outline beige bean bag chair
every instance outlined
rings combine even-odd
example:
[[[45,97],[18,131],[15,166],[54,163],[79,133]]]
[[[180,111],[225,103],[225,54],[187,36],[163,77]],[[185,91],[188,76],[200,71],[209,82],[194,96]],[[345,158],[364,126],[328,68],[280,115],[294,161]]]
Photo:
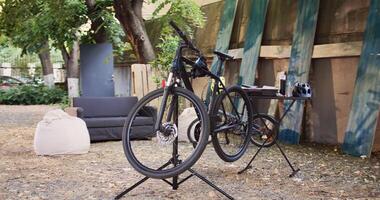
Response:
[[[47,112],[43,118],[43,120],[38,123],[35,133],[34,140],[34,149],[37,155],[46,155],[69,154],[83,154],[88,152],[90,147],[90,140],[88,131],[85,123],[82,119],[75,117],[69,115],[63,111],[59,109]]]

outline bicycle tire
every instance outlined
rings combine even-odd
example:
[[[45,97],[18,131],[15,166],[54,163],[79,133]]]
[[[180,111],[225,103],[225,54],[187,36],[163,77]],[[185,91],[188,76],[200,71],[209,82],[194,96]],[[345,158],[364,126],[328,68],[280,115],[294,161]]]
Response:
[[[200,122],[196,119],[194,120],[190,123],[188,128],[187,131],[187,137],[190,142],[190,144],[191,142],[194,148],[198,145],[197,144],[199,139],[199,130],[197,128],[199,124],[197,123]],[[210,137],[207,143],[208,144],[212,142]],[[194,124],[195,126],[193,130],[193,128]]]
[[[163,179],[176,176],[182,173],[191,167],[200,157],[206,146],[209,133],[209,118],[205,107],[199,98],[189,91],[183,88],[177,87],[173,87],[168,95],[177,96],[177,100],[181,96],[188,100],[192,105],[198,111],[200,119],[199,119],[202,124],[202,134],[198,142],[198,146],[192,150],[187,159],[175,164],[167,164],[173,168],[154,167],[154,168],[148,166],[140,160],[139,161],[138,154],[131,148],[138,145],[131,144],[134,142],[139,142],[133,139],[135,133],[132,129],[132,124],[138,123],[137,118],[139,112],[141,112],[142,108],[149,103],[159,99],[163,96],[164,90],[160,89],[150,92],[139,101],[131,110],[125,123],[123,130],[123,149],[128,161],[135,170],[144,175],[150,178]],[[164,148],[158,145],[155,145],[154,136],[152,136],[151,140],[153,144],[150,148]],[[151,158],[154,159],[161,159],[161,154]],[[153,150],[148,148],[146,149],[155,152],[156,149]],[[171,158],[166,164],[173,161]],[[178,135],[176,140],[178,146]],[[172,153],[174,152],[174,148],[172,148]],[[166,147],[170,150],[170,146]],[[135,129],[137,126],[133,126]]]
[[[236,85],[228,88],[220,94],[217,97],[211,108],[210,114],[212,131],[212,140],[214,148],[218,156],[223,160],[227,162],[233,162],[237,160],[242,157],[248,147],[251,128],[252,114],[252,107],[250,103],[249,99],[245,92],[241,88],[241,87]],[[238,144],[231,144],[228,137],[225,131],[225,138],[226,142],[223,142],[221,137],[218,136],[222,134],[216,132],[218,126],[222,128],[222,125],[218,125],[218,122],[223,121],[223,117],[227,121],[229,120],[228,117],[224,116],[220,112],[220,105],[223,112],[227,111],[223,103],[227,98],[227,102],[231,102],[228,96],[233,93],[237,94],[242,98],[238,102],[239,105],[243,103],[240,107],[242,108],[243,114],[240,118],[239,124],[244,123],[241,121],[243,116],[246,120],[241,128],[245,126],[244,130],[239,130],[238,134],[232,131],[227,132],[235,138],[242,139]],[[236,151],[231,153],[227,152],[227,148],[230,149],[236,148]],[[244,112],[245,108],[247,113],[245,115]],[[239,115],[235,112],[236,116]],[[226,123],[225,121],[220,123]]]
[[[190,142],[193,146],[195,148],[198,142],[199,138],[199,133],[198,135],[199,130],[197,129],[198,127],[198,120],[196,119],[194,120],[190,123],[188,128],[187,131],[187,137]]]
[[[250,139],[253,144],[259,147],[263,146],[264,147],[270,147],[275,144],[275,143],[278,138],[279,129],[279,125],[278,121],[271,116],[266,114],[256,114],[253,116],[252,123],[253,121],[252,128],[252,133]]]

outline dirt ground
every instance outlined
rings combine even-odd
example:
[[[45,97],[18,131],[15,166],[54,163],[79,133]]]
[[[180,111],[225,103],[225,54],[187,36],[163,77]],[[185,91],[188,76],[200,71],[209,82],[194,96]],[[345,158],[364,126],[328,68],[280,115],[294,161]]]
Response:
[[[36,156],[33,151],[33,137],[35,129],[37,123],[47,111],[57,107],[51,106],[6,106],[0,105],[0,199],[113,199],[117,193],[143,177],[132,169],[124,155],[121,142],[110,142],[91,144],[90,153],[83,155],[47,156]],[[241,160],[233,163],[225,163],[219,159],[211,146],[208,147],[202,157],[193,168],[237,199],[380,199],[380,154],[373,155],[370,159],[357,158],[342,154],[338,148],[309,144],[303,145],[283,146],[292,163],[302,170],[293,178],[287,177],[292,172],[276,147],[264,149],[253,163],[253,168],[240,175],[236,173],[244,167],[256,149],[252,145]],[[173,190],[161,180],[149,180],[124,197],[124,199],[223,199],[224,197],[197,178],[191,178],[180,186],[178,190]]]

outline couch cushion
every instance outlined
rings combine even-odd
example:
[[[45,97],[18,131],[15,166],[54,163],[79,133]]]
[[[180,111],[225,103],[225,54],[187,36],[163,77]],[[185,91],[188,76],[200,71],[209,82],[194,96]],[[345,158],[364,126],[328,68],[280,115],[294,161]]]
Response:
[[[79,107],[83,108],[83,118],[90,117],[118,117],[127,116],[132,107],[137,103],[137,97],[77,97],[73,99],[73,107]]]
[[[152,117],[138,116],[134,119],[132,126],[138,126],[153,125],[154,123],[154,119]]]
[[[89,131],[91,142],[96,142],[114,140],[121,140],[122,138],[122,133],[123,127],[109,127],[105,128],[89,128]],[[149,125],[151,126],[136,126],[132,128],[131,139],[148,139],[152,137],[155,137],[156,135],[153,131],[153,125]]]
[[[92,128],[109,127],[123,127],[126,119],[128,117],[99,117],[95,118],[83,118],[84,122],[85,121],[88,128]],[[153,118],[151,117],[147,117],[137,116],[134,121],[133,126],[152,125],[153,125]]]
[[[123,127],[126,119],[126,117],[99,117],[97,118],[83,118],[88,128],[97,127]]]

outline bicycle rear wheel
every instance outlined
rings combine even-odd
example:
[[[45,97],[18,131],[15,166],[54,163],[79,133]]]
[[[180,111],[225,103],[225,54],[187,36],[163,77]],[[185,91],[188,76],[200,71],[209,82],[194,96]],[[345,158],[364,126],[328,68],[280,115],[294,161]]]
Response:
[[[194,148],[196,147],[199,140],[199,138],[201,131],[201,126],[197,118],[190,123],[188,128],[187,131],[187,137],[188,139],[192,144]],[[207,144],[211,143],[211,138],[210,138],[207,143]]]
[[[207,143],[209,132],[209,118],[207,114],[206,109],[202,102],[191,92],[182,88],[176,87],[169,90],[166,105],[162,111],[163,115],[159,131],[155,130],[154,127],[163,100],[164,90],[160,89],[152,92],[143,97],[133,108],[129,114],[128,119],[126,120],[123,132],[123,145],[125,154],[129,162],[135,170],[146,176],[151,178],[162,179],[172,177],[180,174],[191,167],[199,158],[203,152]],[[182,131],[186,133],[187,127],[184,127],[181,131],[176,125],[179,115],[185,108],[194,107],[199,122],[201,126],[199,136],[199,141],[194,149],[190,143],[178,142],[178,132]]]
[[[251,142],[257,146],[269,147],[273,145],[277,139],[279,130],[279,122],[269,115],[265,114],[257,114],[253,116],[252,132],[251,137]]]
[[[238,86],[233,86],[228,88],[218,96],[216,100],[213,104],[210,113],[212,132],[212,140],[214,148],[218,156],[223,160],[227,162],[232,162],[238,160],[243,155],[247,148],[249,141],[249,137],[251,129],[252,115],[252,108],[248,97],[244,91]]]

